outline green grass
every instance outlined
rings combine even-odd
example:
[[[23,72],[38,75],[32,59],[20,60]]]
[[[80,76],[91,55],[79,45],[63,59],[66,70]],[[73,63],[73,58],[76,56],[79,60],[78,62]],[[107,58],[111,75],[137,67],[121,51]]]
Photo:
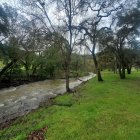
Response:
[[[4,66],[4,65],[2,61],[0,61],[0,68],[3,68]]]
[[[38,130],[48,125],[48,130],[45,134],[47,140],[139,140],[140,138],[140,73],[134,73],[124,80],[120,80],[118,75],[108,74],[103,74],[105,82],[99,83],[94,78],[84,85],[80,86],[75,94],[67,94],[60,96],[55,99],[56,105],[49,107],[44,107],[37,110],[17,120],[10,127],[0,131],[0,140],[24,140],[27,136],[27,135],[36,130]]]

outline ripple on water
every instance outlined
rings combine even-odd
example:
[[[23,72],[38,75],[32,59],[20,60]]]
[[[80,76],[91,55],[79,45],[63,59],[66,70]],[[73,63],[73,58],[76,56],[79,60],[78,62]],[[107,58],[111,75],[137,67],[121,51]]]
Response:
[[[20,98],[15,100],[14,103],[18,103],[17,102],[25,100],[27,97],[28,96],[24,96],[20,97]]]
[[[30,100],[35,101],[33,100],[37,100],[37,98],[31,98]]]
[[[4,105],[5,104],[0,104],[0,107],[3,107]]]
[[[1,93],[6,93],[16,91],[16,87],[12,87],[10,88],[9,88],[1,90]]]

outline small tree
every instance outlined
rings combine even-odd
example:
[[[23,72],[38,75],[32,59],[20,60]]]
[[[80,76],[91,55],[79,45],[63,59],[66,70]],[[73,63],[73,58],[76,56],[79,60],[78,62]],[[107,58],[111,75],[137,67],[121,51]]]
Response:
[[[127,68],[130,63],[128,60],[128,55],[129,55],[127,50],[130,49],[134,49],[132,46],[132,42],[129,41],[130,36],[131,37],[135,37],[137,34],[139,26],[140,13],[138,10],[132,9],[129,11],[125,11],[124,13],[120,12],[117,13],[117,16],[115,24],[115,29],[113,25],[112,30],[110,29],[106,32],[104,32],[105,34],[102,33],[102,37],[100,42],[104,45],[103,46],[109,47],[110,49],[114,54],[116,58],[118,68],[120,77],[121,79],[125,79],[126,76],[125,73],[126,66]],[[129,72],[127,73],[130,73],[130,69],[129,67]],[[131,55],[133,54],[131,50]]]

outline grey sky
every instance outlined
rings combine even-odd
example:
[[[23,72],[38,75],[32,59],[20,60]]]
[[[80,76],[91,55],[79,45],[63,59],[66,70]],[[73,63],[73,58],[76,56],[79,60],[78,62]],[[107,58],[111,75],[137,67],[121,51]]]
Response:
[[[55,12],[53,7],[51,7],[51,8],[48,12],[48,14],[50,18],[53,23],[53,24],[58,25],[56,24],[61,24],[62,20],[58,20],[59,16],[62,18],[64,16],[63,20],[65,17],[66,16],[62,13],[58,12],[57,14],[56,10]],[[3,3],[7,3],[12,6],[18,8],[19,4],[18,3],[19,0],[0,0],[1,5]],[[101,22],[100,26],[105,26],[106,24],[106,26],[110,25],[110,19],[108,18],[104,18],[106,19],[102,20],[102,24]],[[83,19],[85,16],[85,18],[89,17],[87,16],[92,14],[87,13],[89,14],[87,14],[84,16],[82,16],[82,19],[79,18],[81,17],[75,17],[74,22],[78,22],[79,21]]]
[[[0,3],[8,3],[13,4],[18,0],[0,0]]]

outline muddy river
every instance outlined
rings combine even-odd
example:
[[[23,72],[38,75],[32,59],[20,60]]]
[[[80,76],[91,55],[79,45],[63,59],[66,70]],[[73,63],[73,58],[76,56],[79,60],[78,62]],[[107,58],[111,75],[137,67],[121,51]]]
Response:
[[[66,92],[65,87],[65,80],[59,79],[55,80],[48,80],[37,82],[32,83],[23,85],[16,87],[12,87],[1,90],[0,91],[0,123],[1,123],[19,116],[21,116],[29,112],[34,109],[38,108],[41,102],[45,101],[50,98],[53,98],[61,94],[63,94]],[[81,77],[77,79],[71,79],[70,82],[70,88],[72,88],[76,87],[82,83],[82,82],[87,81],[92,78],[95,77],[95,74],[91,73],[87,76]]]

